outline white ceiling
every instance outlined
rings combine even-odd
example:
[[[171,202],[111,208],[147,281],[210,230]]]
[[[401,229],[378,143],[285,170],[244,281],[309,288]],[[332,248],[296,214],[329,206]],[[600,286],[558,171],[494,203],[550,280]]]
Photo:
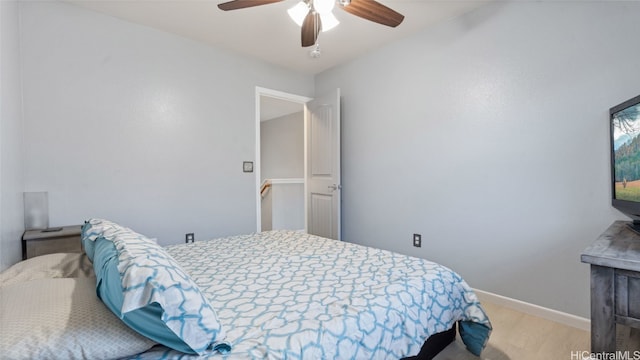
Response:
[[[278,3],[225,12],[218,9],[216,5],[227,0],[63,0],[63,1],[129,21],[183,36],[215,46],[232,50],[302,73],[315,74],[341,63],[349,61],[366,52],[434,24],[470,11],[488,2],[484,0],[378,0],[383,4],[405,15],[405,20],[396,29],[374,23],[347,13],[336,7],[334,13],[341,23],[336,28],[321,34],[318,41],[323,55],[315,60],[308,55],[311,48],[301,48],[300,43],[300,29],[288,16],[287,9],[295,5],[298,0],[288,0]]]
[[[289,101],[267,96],[261,96],[260,101],[260,121],[265,121],[270,120],[294,113],[301,112],[304,110],[304,105],[302,104]]]

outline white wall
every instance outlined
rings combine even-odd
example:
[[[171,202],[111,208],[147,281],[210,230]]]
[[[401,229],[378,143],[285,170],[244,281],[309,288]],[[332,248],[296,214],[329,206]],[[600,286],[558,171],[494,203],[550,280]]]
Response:
[[[21,259],[21,235],[24,230],[22,194],[23,190],[23,172],[22,121],[19,38],[19,10],[17,1],[0,1],[0,271]]]
[[[343,240],[379,247],[438,261],[458,271],[473,287],[589,318],[589,266],[580,263],[580,252],[616,219],[625,218],[610,206],[608,108],[640,93],[639,2],[497,2],[316,76],[316,95],[340,86],[343,96]],[[423,248],[411,247],[411,233],[423,234]]]
[[[273,184],[271,189],[272,207],[271,215],[272,229],[277,230],[304,230],[305,226],[304,195],[304,183],[281,183],[279,184]]]
[[[242,173],[242,161],[255,161],[255,87],[259,86],[307,96],[313,93],[313,78],[173,35],[66,4],[54,2],[23,2],[21,6],[24,83],[25,160],[25,191],[49,191],[50,226],[77,224],[90,217],[103,217],[119,222],[166,244],[184,241],[184,233],[195,232],[196,240],[220,236],[255,231],[255,173]]]
[[[300,112],[287,115],[277,118],[262,122],[260,126],[261,136],[261,175],[262,179],[275,178],[304,178],[304,120],[303,105]]]

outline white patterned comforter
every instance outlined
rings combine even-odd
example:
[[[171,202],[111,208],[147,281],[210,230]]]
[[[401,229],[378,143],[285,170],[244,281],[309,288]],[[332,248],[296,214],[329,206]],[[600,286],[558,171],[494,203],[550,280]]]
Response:
[[[398,359],[416,354],[429,336],[449,329],[458,320],[484,330],[477,334],[469,334],[484,347],[491,329],[490,323],[473,292],[460,276],[443,266],[426,260],[353,244],[290,231],[274,231],[251,235],[236,236],[165,248],[192,278],[209,299],[226,332],[232,350],[226,354],[212,353],[209,358],[234,359]],[[139,358],[176,358],[179,353],[163,348],[155,348]]]

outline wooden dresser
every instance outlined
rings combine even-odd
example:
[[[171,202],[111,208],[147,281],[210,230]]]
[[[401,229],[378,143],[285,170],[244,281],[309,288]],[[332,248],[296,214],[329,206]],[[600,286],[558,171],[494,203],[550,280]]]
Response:
[[[82,250],[80,237],[81,233],[81,225],[74,225],[44,230],[29,230],[25,231],[22,237],[22,256],[23,260],[37,256],[53,253],[68,252],[81,252]]]
[[[640,329],[640,236],[628,228],[628,221],[616,221],[590,246],[585,249],[581,256],[582,262],[590,264],[591,270],[591,353],[614,353],[616,349],[616,323]]]

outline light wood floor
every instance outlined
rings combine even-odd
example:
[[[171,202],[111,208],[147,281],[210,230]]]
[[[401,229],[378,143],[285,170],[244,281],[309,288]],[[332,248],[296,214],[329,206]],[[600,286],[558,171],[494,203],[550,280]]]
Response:
[[[433,359],[435,360],[530,360],[548,359],[553,360],[577,360],[582,358],[584,351],[587,359],[590,348],[590,332],[582,330],[483,301],[482,304],[493,326],[493,331],[487,346],[479,358],[468,352],[458,334],[455,342],[451,344]],[[633,359],[634,351],[640,351],[640,331],[619,326],[617,330],[618,349],[630,350],[630,359]]]

